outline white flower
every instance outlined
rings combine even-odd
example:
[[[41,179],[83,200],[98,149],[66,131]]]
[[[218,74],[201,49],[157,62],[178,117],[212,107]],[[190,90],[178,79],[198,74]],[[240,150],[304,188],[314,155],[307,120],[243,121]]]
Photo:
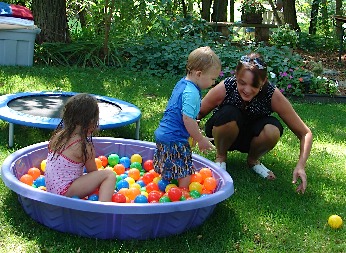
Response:
[[[270,72],[270,75],[272,79],[276,78],[276,74],[272,72]]]

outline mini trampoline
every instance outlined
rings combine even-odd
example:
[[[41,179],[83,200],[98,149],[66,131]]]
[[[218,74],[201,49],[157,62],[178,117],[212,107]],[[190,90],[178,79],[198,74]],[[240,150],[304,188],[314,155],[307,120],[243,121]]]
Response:
[[[46,192],[22,183],[18,179],[23,175],[27,173],[28,169],[34,166],[39,168],[41,161],[47,157],[48,149],[48,142],[43,142],[26,147],[15,152],[6,158],[2,166],[2,178],[6,186],[17,193],[19,201],[26,213],[34,220],[52,229],[63,232],[75,234],[86,237],[105,239],[137,239],[141,240],[178,234],[200,225],[212,214],[216,204],[228,198],[234,193],[233,180],[227,172],[222,170],[214,163],[198,155],[192,154],[193,162],[197,170],[207,167],[211,169],[218,182],[216,190],[213,194],[193,200],[164,203],[121,203],[90,201],[71,198]],[[104,137],[97,137],[93,139],[97,156],[116,153],[120,156],[128,156],[132,154],[140,154],[144,160],[152,159],[156,147],[155,143],[135,140]]]
[[[15,124],[23,125],[33,127],[51,129],[55,129],[61,121],[60,117],[62,108],[69,97],[79,94],[74,92],[26,92],[0,96],[0,119],[9,122],[9,146],[13,147],[14,125]],[[100,129],[107,129],[114,128],[136,123],[136,129],[135,138],[139,140],[139,132],[141,112],[136,106],[130,103],[120,100],[104,96],[96,95],[91,94],[97,98],[100,110],[100,119],[99,121]]]

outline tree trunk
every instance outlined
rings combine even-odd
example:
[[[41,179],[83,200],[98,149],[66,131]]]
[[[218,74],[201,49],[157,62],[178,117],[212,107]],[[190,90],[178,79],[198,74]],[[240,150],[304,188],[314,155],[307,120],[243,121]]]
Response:
[[[336,35],[338,39],[340,39],[342,34],[342,25],[343,23],[338,21],[337,23],[336,21]],[[336,0],[336,9],[335,11],[336,15],[342,15],[342,0]]]
[[[230,0],[230,22],[234,22],[235,18],[234,17],[235,10],[234,8],[235,0]]]
[[[183,11],[183,15],[186,20],[187,17],[187,7],[185,1],[186,0],[181,0],[182,7]]]
[[[67,21],[66,10],[66,0],[32,0],[32,10],[35,24],[41,29],[41,33],[37,35],[36,39],[38,43],[49,42],[61,42],[65,43],[70,42],[70,38]]]
[[[284,19],[284,23],[289,24],[293,30],[300,32],[300,28],[297,22],[297,18],[295,4],[295,0],[287,0],[283,1]]]
[[[210,11],[212,0],[202,0],[202,8],[201,15],[202,19],[204,19],[209,22],[210,20]]]
[[[316,34],[317,28],[317,21],[319,6],[320,0],[313,0],[312,5],[310,19],[309,34],[314,35]]]
[[[275,18],[277,21],[278,25],[282,25],[282,22],[278,14],[277,9],[278,7],[275,6],[272,0],[269,0],[269,4],[270,4]],[[282,2],[281,3],[282,5]]]
[[[228,0],[214,0],[213,7],[212,21],[217,22],[226,22],[227,20],[227,12]]]

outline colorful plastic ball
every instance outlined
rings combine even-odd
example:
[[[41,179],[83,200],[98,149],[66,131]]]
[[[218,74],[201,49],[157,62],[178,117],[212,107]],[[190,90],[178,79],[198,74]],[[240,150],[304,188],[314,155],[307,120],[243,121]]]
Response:
[[[76,199],[80,199],[79,196],[73,195],[75,196],[70,197]]]
[[[118,155],[116,154],[110,154],[108,157],[108,164],[113,167],[117,164],[118,164],[120,159]]]
[[[124,173],[125,171],[125,166],[122,164],[117,164],[113,167],[113,171],[118,175],[120,175]]]
[[[154,175],[154,179],[156,177],[160,177],[162,176],[158,173],[153,169],[148,172]]]
[[[207,190],[203,185],[203,188],[201,194],[208,195],[213,193],[213,191],[209,190]]]
[[[122,177],[124,179],[128,177],[128,175],[124,173],[119,176]]]
[[[185,201],[186,199],[186,198],[183,194],[180,199],[180,201]]]
[[[146,171],[148,172],[152,170],[153,168],[154,170],[153,161],[154,160],[146,160],[143,164],[143,166],[145,170]]]
[[[341,217],[338,215],[331,215],[328,219],[328,223],[331,228],[336,229],[337,229],[341,227],[343,222]]]
[[[170,184],[174,184],[174,185],[178,186],[178,180],[176,179],[172,179],[170,182]]]
[[[169,181],[165,179],[161,179],[158,183],[158,184],[160,191],[165,192],[165,190],[167,186],[169,183]]]
[[[195,182],[202,183],[203,179],[202,175],[198,172],[195,172],[197,173],[191,175],[190,179],[190,183]]]
[[[141,191],[141,195],[143,195],[147,197],[148,199],[148,192],[144,191]]]
[[[182,196],[182,192],[181,189],[180,189],[177,187],[172,187],[174,188],[170,188],[168,191],[168,196],[170,199],[170,200],[174,202],[175,201],[179,201]]]
[[[171,202],[170,198],[167,196],[162,196],[159,200],[160,203],[164,203]]]
[[[129,168],[131,163],[130,158],[129,158],[125,156],[121,158],[119,162],[121,164],[126,168]]]
[[[132,164],[131,162],[130,168],[137,168],[138,170],[142,170],[143,169],[141,163],[137,162],[133,162]]]
[[[165,192],[168,192],[171,188],[175,187],[179,187],[175,184],[170,183],[170,184],[167,185],[165,189]]]
[[[141,164],[142,164],[142,156],[138,154],[134,154],[132,155],[130,161],[131,159],[131,164],[135,162],[137,162]]]
[[[141,190],[141,186],[137,183],[133,183],[129,185],[131,186],[128,188],[136,188],[140,190]]]
[[[134,200],[137,196],[141,194],[140,190],[136,188],[132,188],[128,189],[127,193],[127,197],[131,200]]]
[[[116,184],[116,187],[118,191],[123,188],[129,188],[129,183],[125,180],[124,179],[120,181]]]
[[[113,167],[109,166],[104,167],[105,170],[109,170],[114,171]]]
[[[131,168],[128,172],[128,176],[134,179],[134,180],[138,180],[140,177],[140,173],[139,169],[135,168]]]
[[[95,158],[95,162],[97,169],[99,169],[103,168],[102,164],[102,160],[98,158]]]
[[[134,200],[134,203],[148,203],[148,200],[146,196],[141,194],[139,195],[137,195]]]
[[[138,180],[135,182],[141,186],[141,187],[145,187],[146,185],[142,180]]]
[[[154,177],[154,175],[148,172],[146,173],[142,176],[142,181],[147,185],[151,182],[153,181]]]
[[[130,186],[135,183],[135,180],[131,177],[125,177],[127,178],[123,179],[129,183],[129,187]]]
[[[27,173],[28,174],[32,176],[34,180],[38,178],[41,174],[41,170],[36,167],[33,167],[29,169]]]
[[[190,192],[187,190],[182,190],[182,196],[186,198],[185,199],[189,198],[190,196]]]
[[[152,182],[156,183],[157,185],[158,183],[162,178],[159,176],[160,177],[155,177]]]
[[[40,168],[42,172],[45,172],[46,166],[46,159],[45,159],[41,161]]]
[[[159,191],[159,188],[157,184],[153,182],[150,182],[150,183],[146,185],[146,190],[149,194],[151,191]]]
[[[46,191],[46,187],[45,186],[41,186],[37,188],[40,190]]]
[[[127,188],[122,188],[119,190],[118,191],[117,193],[123,194],[126,198],[129,189]]]
[[[94,194],[90,195],[88,198],[88,200],[93,201],[98,201],[99,197],[98,195]]]
[[[98,155],[98,160],[99,158],[102,162],[102,166],[105,167],[108,165],[108,158],[105,156],[100,155],[99,157]]]
[[[34,181],[33,183],[38,187],[42,186],[46,186],[45,179],[46,178],[42,175],[40,176],[35,180]]]
[[[203,183],[203,187],[208,190],[213,191],[216,189],[217,185],[217,180],[213,177],[209,177],[205,178]]]
[[[212,173],[211,169],[207,168],[201,168],[199,172],[201,175],[203,179],[204,182],[204,179],[208,177],[212,177]]]
[[[194,199],[199,198],[201,196],[200,192],[197,191],[197,190],[194,190],[190,191],[190,197],[192,197]]]
[[[161,197],[162,197],[162,193],[158,191],[151,191],[148,195],[148,200],[151,204],[154,201],[158,202]]]
[[[199,191],[197,192],[201,193],[203,188],[202,184],[201,184],[197,182],[192,182],[191,184],[190,182],[189,189],[190,192],[194,190]]]
[[[112,196],[112,202],[121,203],[126,203],[126,198],[124,194],[120,193],[114,193]]]

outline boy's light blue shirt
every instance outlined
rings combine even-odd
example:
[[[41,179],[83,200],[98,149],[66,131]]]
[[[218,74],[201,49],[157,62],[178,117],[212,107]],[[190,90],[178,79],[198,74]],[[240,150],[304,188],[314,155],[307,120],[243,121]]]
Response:
[[[183,120],[183,114],[195,120],[200,110],[201,96],[200,88],[192,82],[188,80],[184,77],[178,82],[173,90],[162,119],[161,120],[158,128],[156,129],[155,134],[156,141],[167,142],[175,142],[179,141],[186,142],[189,136],[189,134],[186,129]]]

